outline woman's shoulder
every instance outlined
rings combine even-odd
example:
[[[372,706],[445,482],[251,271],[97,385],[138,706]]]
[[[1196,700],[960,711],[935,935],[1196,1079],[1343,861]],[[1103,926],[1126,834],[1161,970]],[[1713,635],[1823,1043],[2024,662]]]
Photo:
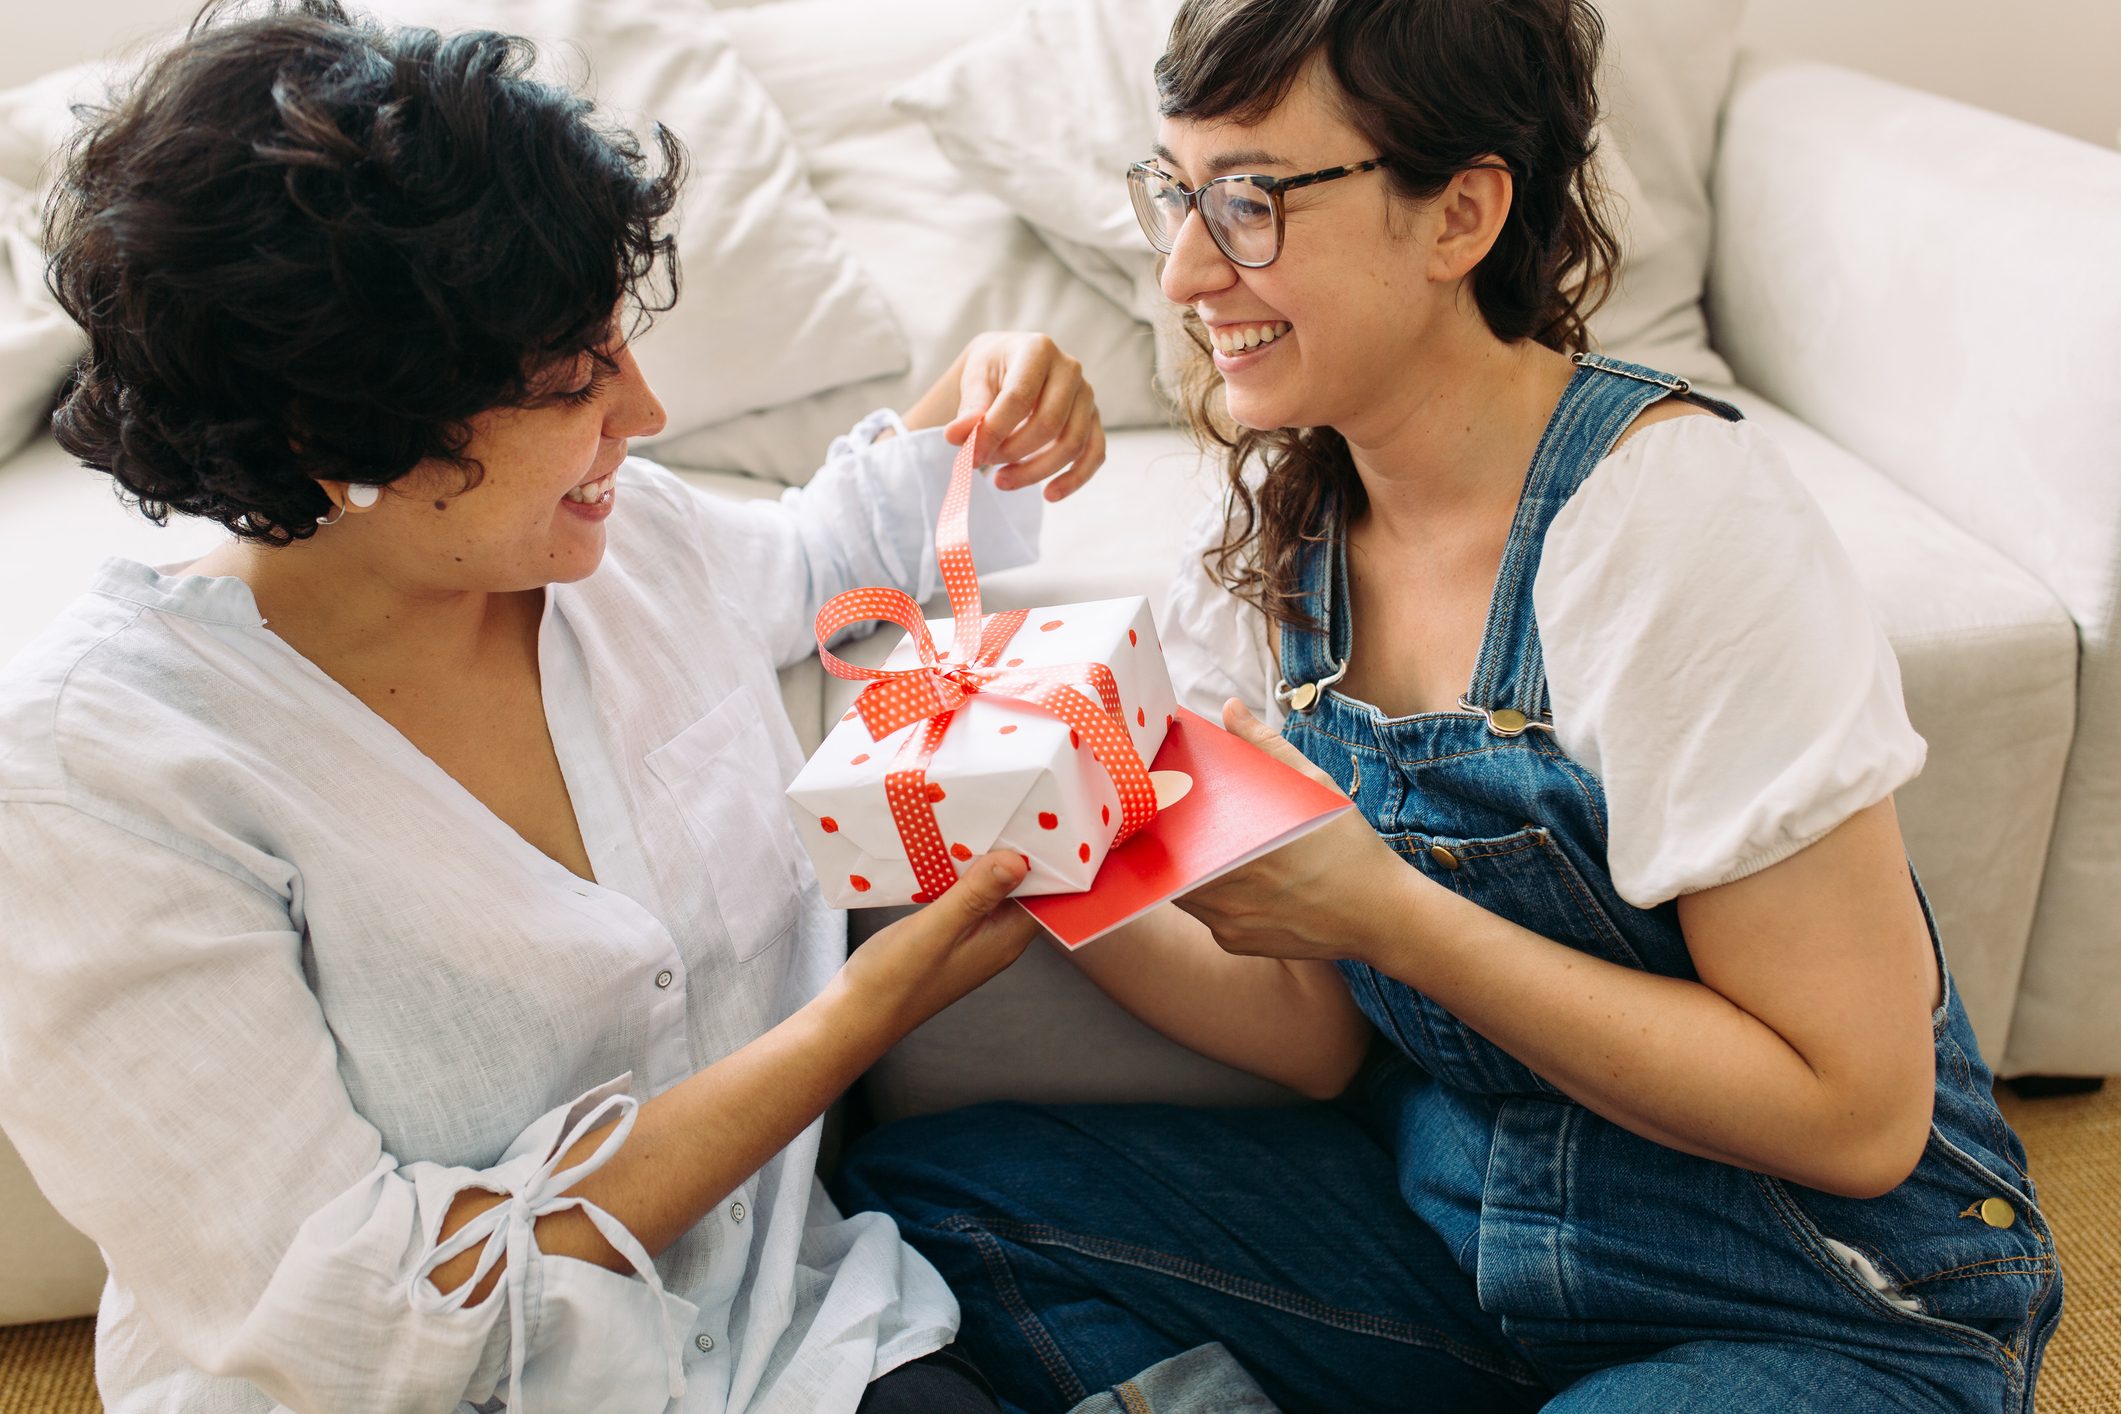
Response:
[[[90,586],[0,669],[0,798],[65,791],[68,784],[70,749],[81,737],[99,735],[94,722],[105,721],[115,729],[132,719],[139,729],[119,732],[121,739],[137,739],[146,725],[130,715],[162,685],[170,685],[179,668],[166,636],[155,631],[153,600],[167,597],[167,577],[130,561],[111,560],[103,566]]]
[[[247,588],[239,580],[161,571],[129,561],[107,560],[87,589],[0,671],[0,809],[14,814],[19,828],[81,814],[162,844],[228,837],[227,823],[245,817],[238,765],[253,768],[286,746],[273,727],[286,716],[272,707],[275,654],[256,650],[271,637]]]
[[[1586,477],[1553,519],[1547,534],[1541,570],[1561,573],[1577,563],[1627,561],[1632,575],[1683,574],[1723,556],[1785,553],[1797,544],[1838,552],[1832,527],[1775,442],[1754,423],[1690,411],[1639,423]]]

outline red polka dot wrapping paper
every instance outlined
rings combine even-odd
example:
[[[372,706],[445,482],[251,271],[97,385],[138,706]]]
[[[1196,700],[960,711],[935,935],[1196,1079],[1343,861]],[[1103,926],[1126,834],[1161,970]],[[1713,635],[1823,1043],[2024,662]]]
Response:
[[[1111,778],[1069,724],[1035,707],[983,690],[958,702],[923,772],[941,844],[956,869],[993,847],[1026,854],[1033,866],[1018,895],[1075,893],[1090,888],[1110,848],[1123,810]],[[874,739],[860,714],[847,712],[787,789],[826,902],[842,908],[912,903],[925,892],[908,859],[890,803],[889,781],[909,738],[926,729],[918,722]],[[1144,765],[1154,760],[1177,706],[1147,600],[1134,597],[1030,609],[994,658],[997,670],[1099,662],[1110,670],[1127,739]],[[887,669],[914,668],[922,659],[909,633],[881,664]],[[925,624],[937,651],[953,657],[955,622],[941,618]]]

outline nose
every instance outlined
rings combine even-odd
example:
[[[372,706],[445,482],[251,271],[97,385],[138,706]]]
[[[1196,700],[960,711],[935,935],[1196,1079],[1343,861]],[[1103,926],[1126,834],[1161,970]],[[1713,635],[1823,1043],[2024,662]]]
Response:
[[[611,398],[607,402],[606,433],[613,438],[653,437],[667,425],[667,412],[646,381],[629,346],[622,346],[614,359],[618,369]]]
[[[1192,304],[1199,296],[1226,289],[1237,279],[1237,269],[1215,244],[1197,210],[1188,212],[1174,240],[1160,276],[1160,287],[1166,298],[1180,305]]]

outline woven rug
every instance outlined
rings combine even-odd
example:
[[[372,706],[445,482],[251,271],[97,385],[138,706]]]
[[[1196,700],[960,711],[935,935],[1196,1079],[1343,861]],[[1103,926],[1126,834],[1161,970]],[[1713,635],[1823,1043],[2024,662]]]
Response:
[[[2064,1260],[2069,1293],[2063,1320],[2048,1352],[2038,1398],[2040,1414],[2113,1414],[2121,1409],[2121,1185],[2113,1179],[2121,1170],[2121,1079],[2094,1095],[2020,1101],[2005,1088],[1998,1093],[2005,1111],[2025,1140],[2046,1211]],[[92,1382],[93,1321],[81,1320],[0,1329],[0,1414],[91,1414],[102,1409]]]

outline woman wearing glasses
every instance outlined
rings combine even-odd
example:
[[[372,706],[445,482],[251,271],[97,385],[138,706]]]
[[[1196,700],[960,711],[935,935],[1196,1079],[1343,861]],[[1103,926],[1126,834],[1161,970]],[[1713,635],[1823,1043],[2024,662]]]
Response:
[[[1776,453],[1735,411],[1658,372],[1588,355],[1585,323],[1615,259],[1591,166],[1600,21],[1585,0],[1188,0],[1157,68],[1164,118],[1156,156],[1128,174],[1137,210],[1202,349],[1195,429],[1227,455],[1228,503],[1205,525],[1166,624],[1172,665],[1196,702],[1227,699],[1230,728],[1348,794],[1359,810],[1077,956],[1107,992],[1174,1039],[1335,1104],[1253,1113],[1003,1107],[909,1122],[872,1138],[849,1165],[849,1197],[891,1210],[966,1303],[965,1343],[1023,1409],[1056,1408],[1201,1342],[1220,1341],[1288,1409],[2026,1409],[2062,1294],[2052,1241],[1950,980],[1896,824],[1891,795],[1921,767],[1893,657],[1830,530]]]
[[[1095,405],[1076,365],[1040,336],[983,336],[914,408],[865,418],[804,489],[743,506],[706,498],[626,449],[664,420],[625,343],[638,303],[675,298],[670,214],[682,154],[613,137],[576,95],[527,79],[528,46],[500,34],[377,31],[315,0],[247,21],[203,22],[89,127],[68,163],[51,223],[52,281],[90,347],[55,421],[61,442],[156,514],[212,518],[232,537],[196,564],[162,570],[118,560],[0,679],[0,1117],[44,1189],[109,1259],[96,1372],[110,1410],[410,1410],[991,1412],[994,1404],[946,1353],[957,1310],[941,1279],[874,1213],[842,1217],[815,1185],[821,1111],[893,1040],[1015,958],[1032,931],[1018,909],[992,913],[1022,873],[1015,854],[976,860],[951,892],[846,958],[844,920],[821,903],[778,794],[800,760],[773,671],[815,650],[811,618],[826,596],[864,583],[935,592],[932,528],[955,450],[982,411],[1002,466],[974,489],[982,563],[1024,563],[1034,545],[1040,493],[1064,494],[1102,459]]]

